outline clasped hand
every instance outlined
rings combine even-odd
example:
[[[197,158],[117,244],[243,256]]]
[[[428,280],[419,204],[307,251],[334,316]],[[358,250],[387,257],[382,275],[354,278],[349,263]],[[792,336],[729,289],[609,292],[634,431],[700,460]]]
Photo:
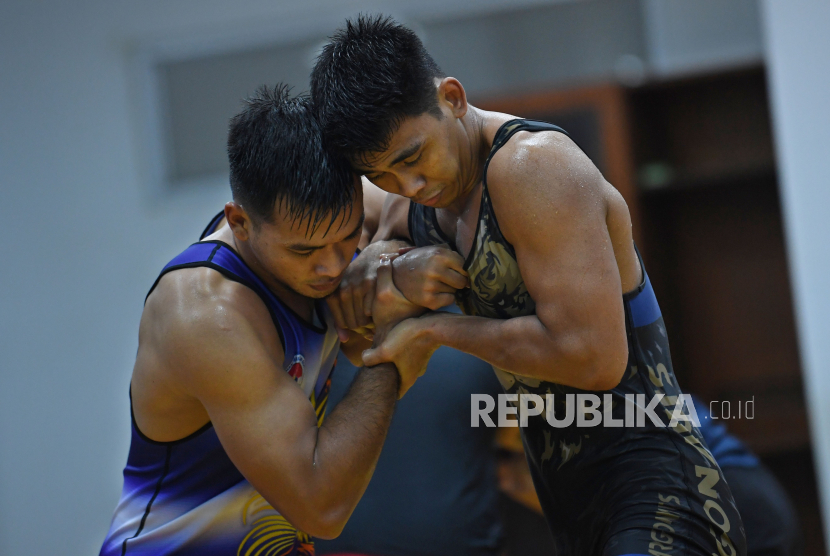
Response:
[[[438,309],[452,303],[455,291],[468,285],[468,279],[461,256],[445,247],[400,248],[391,253],[383,253],[385,246],[373,244],[358,256],[347,269],[338,290],[327,299],[342,341],[346,341],[352,332],[374,339],[373,349],[366,352],[375,362],[363,361],[369,366],[385,362],[395,363],[401,378],[401,397],[425,370],[429,358],[437,347],[426,346],[414,329],[422,319],[414,319],[429,309]]]
[[[456,290],[467,287],[469,281],[467,272],[463,268],[464,262],[460,255],[446,247],[436,246],[418,248],[408,247],[400,248],[400,242],[378,242],[367,247],[347,268],[337,291],[327,298],[341,341],[347,341],[351,332],[370,338],[378,322],[375,311],[384,311],[383,304],[375,305],[378,278],[377,273],[381,258],[384,254],[392,260],[392,275],[393,285],[411,305],[432,310],[436,310],[453,302]],[[410,316],[419,314],[414,308]]]

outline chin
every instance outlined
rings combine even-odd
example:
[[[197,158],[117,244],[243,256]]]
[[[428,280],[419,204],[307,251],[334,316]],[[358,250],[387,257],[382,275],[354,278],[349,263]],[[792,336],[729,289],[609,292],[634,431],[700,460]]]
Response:
[[[445,208],[449,207],[453,204],[456,199],[454,197],[452,198],[446,198],[449,196],[445,195],[442,195],[442,197],[439,203],[434,206],[433,208]]]
[[[339,283],[326,290],[321,291],[310,287],[304,288],[303,296],[314,299],[321,299],[326,297],[333,293],[337,288]]]

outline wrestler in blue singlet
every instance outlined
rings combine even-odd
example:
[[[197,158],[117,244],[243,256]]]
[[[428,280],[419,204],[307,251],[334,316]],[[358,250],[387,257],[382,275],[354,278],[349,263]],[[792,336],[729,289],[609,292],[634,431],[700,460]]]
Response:
[[[156,442],[142,434],[133,417],[131,445],[125,470],[123,491],[100,555],[108,556],[172,554],[184,556],[201,556],[235,554],[242,556],[288,556],[313,554],[313,544],[309,536],[297,530],[259,495],[235,467],[224,450],[211,423],[182,439],[170,442]],[[163,275],[183,268],[208,267],[256,292],[268,308],[284,349],[283,369],[291,375],[308,396],[317,413],[318,423],[322,423],[325,413],[331,373],[339,347],[339,341],[323,300],[316,302],[315,323],[306,323],[278,299],[253,272],[230,245],[219,241],[201,241],[190,246],[166,265],[151,289],[151,294]],[[220,212],[202,234],[203,238],[213,233],[222,217]]]

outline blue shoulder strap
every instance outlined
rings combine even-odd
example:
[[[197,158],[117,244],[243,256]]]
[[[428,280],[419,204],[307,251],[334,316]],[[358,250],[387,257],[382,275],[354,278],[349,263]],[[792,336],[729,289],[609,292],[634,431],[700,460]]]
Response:
[[[204,238],[214,233],[219,224],[224,216],[224,211],[221,211],[213,217],[200,236],[200,240],[204,240]]]
[[[302,333],[299,329],[298,319],[264,284],[243,261],[232,247],[222,241],[207,241],[194,243],[173,259],[164,267],[146,297],[152,293],[160,280],[165,274],[172,271],[186,268],[205,267],[214,269],[229,279],[241,283],[255,292],[263,301],[268,309],[279,334],[286,358],[289,361],[302,350]]]

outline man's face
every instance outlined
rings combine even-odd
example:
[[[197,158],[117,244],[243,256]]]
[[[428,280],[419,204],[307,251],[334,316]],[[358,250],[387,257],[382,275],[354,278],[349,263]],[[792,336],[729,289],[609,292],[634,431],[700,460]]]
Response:
[[[284,207],[277,206],[273,223],[264,222],[252,227],[247,243],[258,264],[274,281],[303,296],[311,298],[322,298],[333,292],[338,286],[345,270],[354,255],[361,235],[363,219],[363,203],[361,182],[355,179],[355,200],[352,208],[340,213],[333,222],[328,214],[312,235],[308,233],[308,219],[292,221]]]
[[[458,119],[452,112],[439,103],[442,114],[441,119],[430,113],[405,118],[393,135],[387,149],[378,153],[373,153],[357,165],[357,170],[373,183],[385,191],[406,197],[419,204],[436,207],[448,207],[463,193],[463,176],[462,159],[459,155],[464,141],[463,130]]]

